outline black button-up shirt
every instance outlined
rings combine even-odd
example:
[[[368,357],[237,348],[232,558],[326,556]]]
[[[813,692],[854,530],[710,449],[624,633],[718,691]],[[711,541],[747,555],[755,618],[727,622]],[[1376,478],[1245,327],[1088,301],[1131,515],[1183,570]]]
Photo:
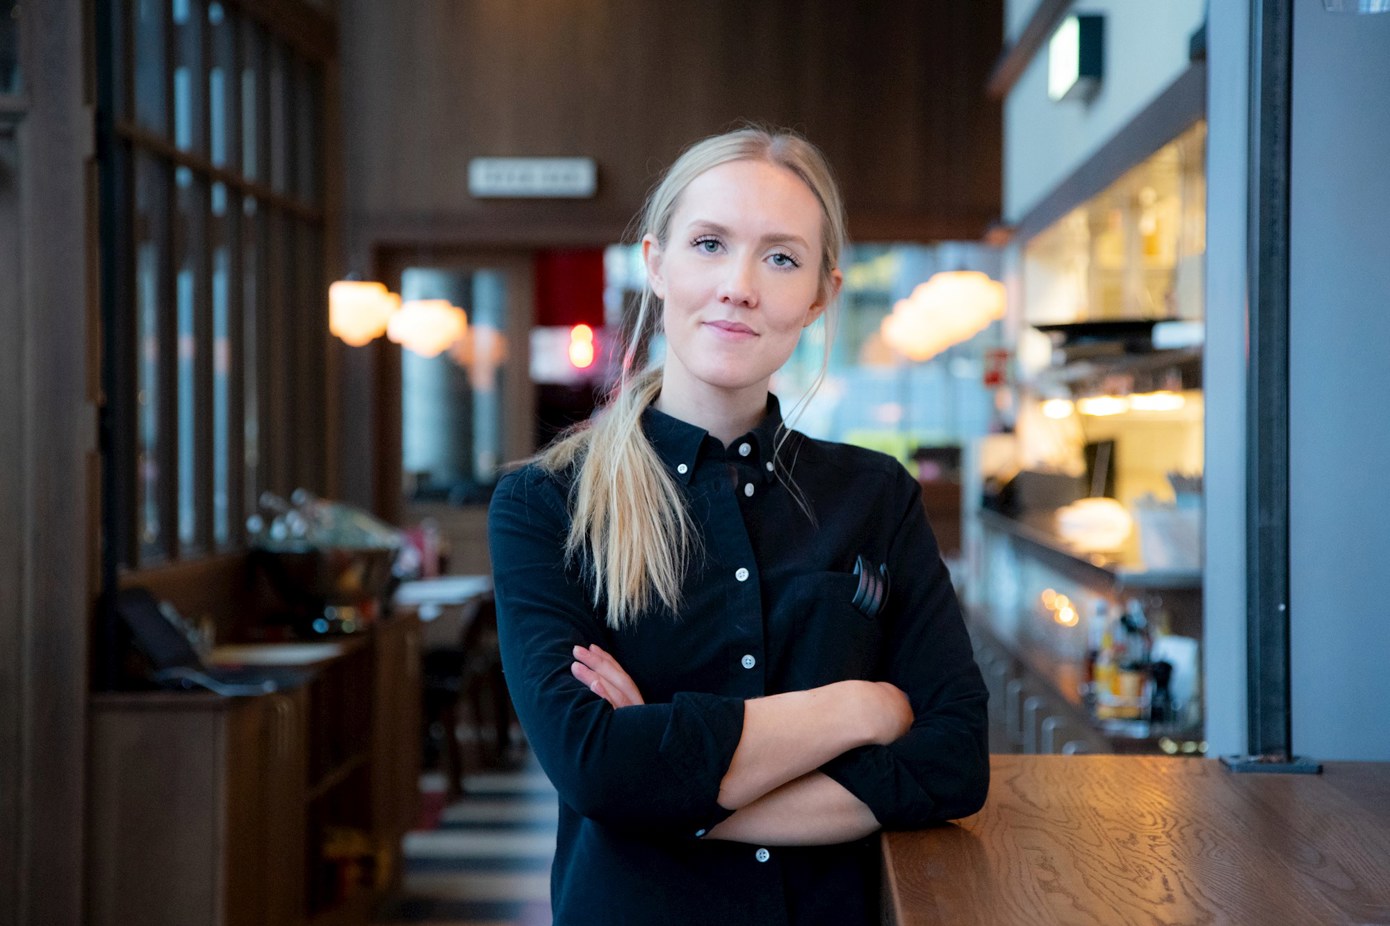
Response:
[[[909,733],[891,745],[852,749],[820,769],[867,805],[884,828],[905,830],[974,813],[983,802],[988,782],[985,693],[950,580],[926,520],[917,483],[896,460],[875,452],[791,434],[775,447],[781,417],[773,396],[764,422],[726,448],[706,432],[649,407],[643,427],[661,460],[683,487],[699,536],[699,553],[688,566],[679,615],[658,605],[621,633],[608,628],[581,565],[564,561],[573,471],[552,473],[531,464],[501,479],[490,508],[489,529],[503,660],[515,707],[537,758],[559,791],[559,833],[550,886],[556,926],[579,924],[835,924],[876,924],[878,920],[879,864],[876,836],[830,847],[768,847],[699,838],[729,813],[716,803],[718,790],[742,731],[744,700],[854,678],[891,681],[907,692],[917,719]],[[571,676],[572,647],[596,642],[612,653],[641,690],[647,704],[615,710]],[[814,515],[813,521],[796,501],[798,491]]]

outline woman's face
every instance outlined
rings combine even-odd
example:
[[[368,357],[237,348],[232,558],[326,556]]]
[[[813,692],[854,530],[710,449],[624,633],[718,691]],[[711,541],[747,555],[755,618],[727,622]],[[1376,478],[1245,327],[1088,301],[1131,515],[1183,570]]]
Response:
[[[745,392],[761,403],[771,374],[784,364],[796,346],[801,330],[819,317],[834,292],[820,293],[822,214],[814,193],[790,170],[762,161],[746,160],[721,164],[694,178],[677,201],[664,248],[649,234],[642,243],[651,287],[663,301],[667,348],[662,395],[719,400]],[[833,288],[838,289],[840,274],[836,270]],[[710,390],[728,394],[722,397],[710,395]]]

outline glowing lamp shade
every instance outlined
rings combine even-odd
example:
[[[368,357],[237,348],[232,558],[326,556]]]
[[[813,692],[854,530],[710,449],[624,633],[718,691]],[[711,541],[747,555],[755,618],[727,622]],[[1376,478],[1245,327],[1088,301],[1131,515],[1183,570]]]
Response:
[[[342,280],[331,284],[329,288],[329,326],[332,333],[350,346],[359,347],[365,345],[386,331],[389,319],[399,305],[399,297],[389,292],[382,283],[366,281]]]
[[[390,319],[386,333],[390,340],[423,357],[433,358],[453,346],[467,332],[467,319],[464,311],[441,299],[409,300]]]
[[[571,364],[577,369],[586,369],[594,363],[595,355],[594,333],[590,326],[583,324],[578,324],[571,329],[568,356]]]
[[[1122,546],[1132,531],[1133,525],[1132,517],[1121,503],[1115,499],[1106,497],[1092,497],[1081,499],[1056,511],[1054,518],[1056,531],[1068,543],[1088,552],[1116,550]]]
[[[880,330],[884,340],[895,351],[915,361],[925,361],[950,347],[968,340],[985,329],[993,321],[1003,317],[1005,310],[1005,290],[1003,285],[983,273],[972,271],[939,272],[914,289],[907,299],[900,300],[883,322]]]

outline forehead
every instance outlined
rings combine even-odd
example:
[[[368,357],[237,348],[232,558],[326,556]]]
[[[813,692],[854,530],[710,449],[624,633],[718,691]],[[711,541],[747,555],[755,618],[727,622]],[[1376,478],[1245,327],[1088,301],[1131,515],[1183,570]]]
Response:
[[[787,168],[761,160],[739,160],[715,166],[695,177],[680,195],[673,216],[672,227],[681,228],[692,223],[709,222],[755,234],[798,235],[811,244],[819,241],[822,216],[817,197],[799,176]]]

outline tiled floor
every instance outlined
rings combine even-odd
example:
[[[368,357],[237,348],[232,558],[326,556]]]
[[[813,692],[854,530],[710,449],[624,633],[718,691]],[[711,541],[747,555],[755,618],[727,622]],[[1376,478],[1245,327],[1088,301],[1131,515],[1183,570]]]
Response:
[[[536,766],[530,765],[520,771],[469,775],[465,780],[467,795],[443,809],[433,827],[412,831],[405,839],[404,892],[378,923],[426,926],[550,926],[549,871],[555,848],[556,796],[552,786]],[[426,775],[422,783],[426,807],[442,805],[443,779],[438,775]]]

